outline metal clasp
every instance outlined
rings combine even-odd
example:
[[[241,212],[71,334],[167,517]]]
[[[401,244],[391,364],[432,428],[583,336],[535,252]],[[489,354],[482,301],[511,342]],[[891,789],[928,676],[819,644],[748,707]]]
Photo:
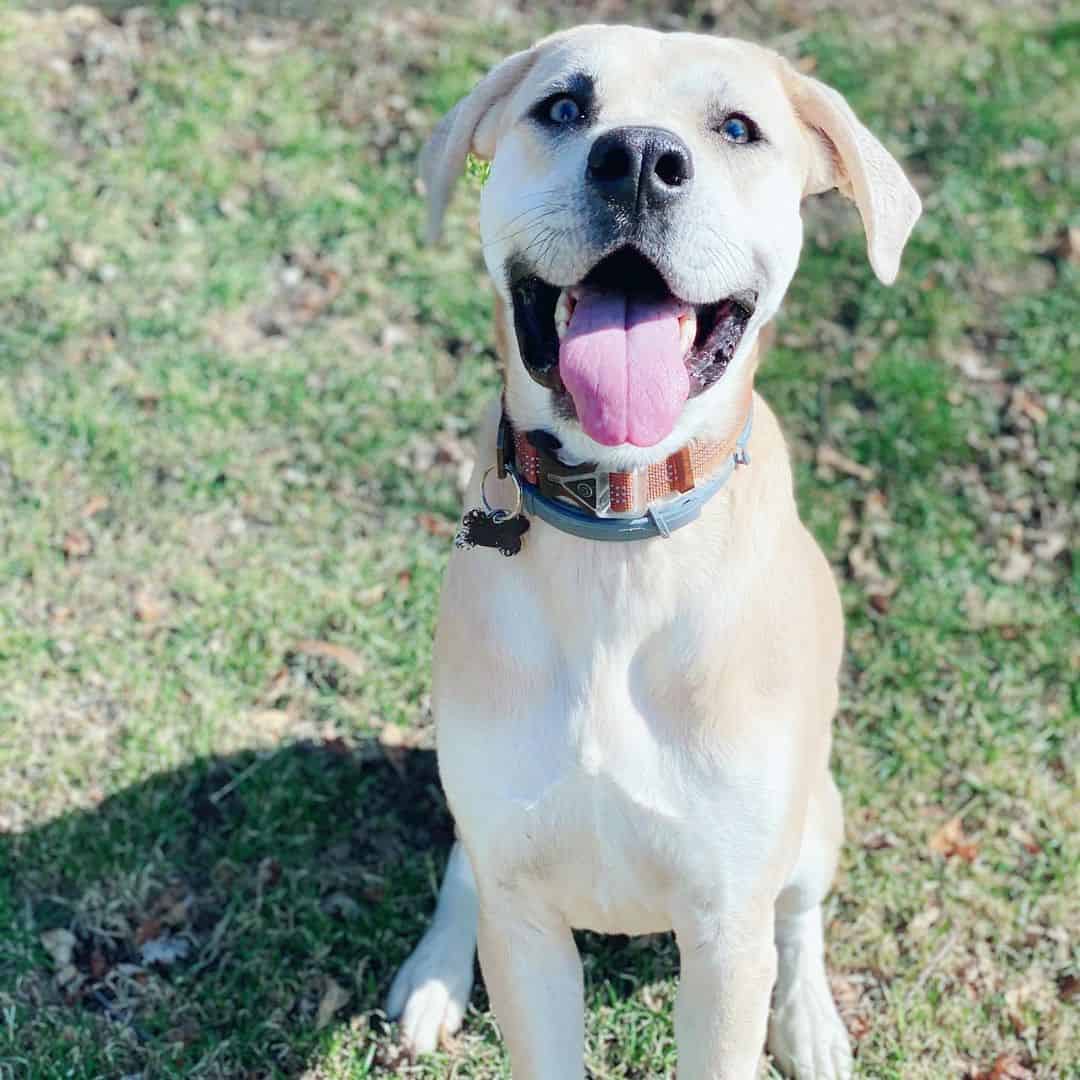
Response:
[[[523,495],[520,483],[514,471],[505,469],[500,475],[498,464],[487,467],[482,477],[480,495],[484,511],[497,523],[512,517],[520,515],[523,509]],[[515,493],[515,503],[513,509],[494,508],[486,496],[486,482],[492,472],[497,472],[499,479],[509,479],[513,485]]]

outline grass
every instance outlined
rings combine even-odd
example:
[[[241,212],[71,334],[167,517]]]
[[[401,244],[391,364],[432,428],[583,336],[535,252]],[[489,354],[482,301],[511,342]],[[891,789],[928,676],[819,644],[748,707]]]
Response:
[[[497,381],[475,227],[476,181],[463,183],[442,250],[422,250],[412,162],[428,127],[498,55],[583,12],[540,4],[496,14],[481,0],[440,13],[398,5],[306,22],[176,4],[111,16],[0,10],[0,374],[0,1077],[507,1076],[507,1066],[481,989],[459,1041],[425,1062],[403,1060],[378,1010],[392,973],[423,929],[451,834],[434,769],[427,698],[430,631],[473,424]],[[793,444],[802,512],[842,578],[850,644],[834,760],[847,805],[848,841],[829,911],[831,967],[864,1078],[1080,1077],[1077,760],[1077,568],[1069,543],[1077,478],[1078,252],[1061,241],[1077,220],[1078,27],[1046,7],[925,7],[734,4],[721,27],[809,57],[907,163],[927,203],[894,290],[872,281],[853,211],[831,198],[809,208],[808,246],[761,381]],[[652,1078],[673,1070],[674,948],[665,937],[634,942],[585,936],[592,1076]],[[709,6],[631,4],[628,16],[713,29]],[[146,963],[146,942],[173,947],[173,962]]]

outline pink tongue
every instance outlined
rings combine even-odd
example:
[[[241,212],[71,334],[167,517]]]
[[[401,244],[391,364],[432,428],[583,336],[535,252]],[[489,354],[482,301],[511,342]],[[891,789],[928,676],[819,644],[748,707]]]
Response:
[[[580,296],[560,348],[560,374],[574,401],[584,432],[600,444],[650,446],[660,442],[671,432],[689,392],[689,379],[679,341],[679,303],[673,299],[658,301],[628,300],[623,294],[587,291]]]

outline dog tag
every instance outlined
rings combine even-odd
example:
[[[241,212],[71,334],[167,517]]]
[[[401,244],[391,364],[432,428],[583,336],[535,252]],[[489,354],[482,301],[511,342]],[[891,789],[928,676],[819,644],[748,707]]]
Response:
[[[521,514],[512,515],[504,510],[487,511],[476,507],[465,514],[454,541],[456,547],[466,550],[476,547],[485,547],[497,549],[506,557],[518,554],[522,547],[522,538],[531,525],[529,519]]]

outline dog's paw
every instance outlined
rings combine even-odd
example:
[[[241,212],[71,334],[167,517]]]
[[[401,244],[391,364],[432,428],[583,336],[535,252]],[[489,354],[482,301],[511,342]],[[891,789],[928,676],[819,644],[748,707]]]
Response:
[[[768,1049],[778,1067],[795,1080],[849,1080],[853,1073],[853,1063],[849,1038],[825,980],[810,977],[797,980],[790,984],[774,1005],[769,1022]]]
[[[473,953],[449,933],[438,930],[429,930],[394,978],[387,1000],[386,1010],[390,1020],[400,1019],[402,1042],[414,1053],[427,1053],[436,1049],[442,1036],[454,1034],[461,1026],[471,992],[473,980]]]

